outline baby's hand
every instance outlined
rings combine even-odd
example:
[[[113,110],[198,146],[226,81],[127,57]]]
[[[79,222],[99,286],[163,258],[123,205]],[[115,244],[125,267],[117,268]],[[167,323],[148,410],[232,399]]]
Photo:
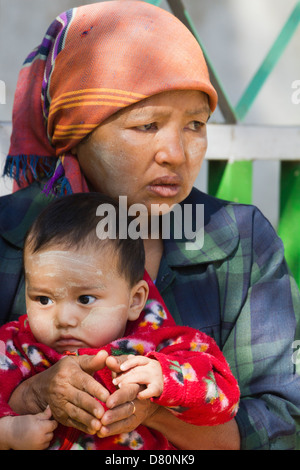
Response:
[[[50,419],[52,415],[50,408],[48,406],[45,411],[34,415],[29,415],[15,416],[11,417],[11,424],[10,429],[12,444],[12,448],[16,450],[43,450],[48,448],[53,437],[53,432],[58,425],[56,421]]]
[[[143,356],[136,356],[130,355],[126,361],[121,364],[120,368],[122,372],[120,375],[113,380],[113,384],[121,388],[123,384],[136,384],[145,385],[146,389],[138,393],[137,398],[142,399],[147,399],[153,397],[159,397],[163,390],[163,376],[161,367],[159,361]]]

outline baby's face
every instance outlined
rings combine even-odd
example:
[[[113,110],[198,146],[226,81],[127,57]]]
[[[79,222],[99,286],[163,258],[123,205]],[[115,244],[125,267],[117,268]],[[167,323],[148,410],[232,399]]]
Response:
[[[108,249],[97,252],[92,248],[77,250],[67,249],[63,250],[60,246],[52,246],[48,249],[37,253],[32,253],[28,247],[25,251],[26,307],[31,329],[37,340],[51,347],[60,353],[67,351],[73,352],[81,348],[98,348],[118,338],[123,336],[128,320],[135,320],[143,307],[137,308],[137,303],[141,298],[136,299],[134,289],[131,289],[126,279],[117,273],[115,256]]]

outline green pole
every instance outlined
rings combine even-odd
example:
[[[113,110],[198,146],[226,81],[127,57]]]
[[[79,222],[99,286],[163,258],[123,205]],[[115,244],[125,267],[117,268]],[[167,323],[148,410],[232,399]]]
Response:
[[[256,73],[235,108],[235,111],[239,120],[243,120],[256,98],[260,90],[275,66],[295,32],[300,22],[300,1],[298,1],[296,5],[281,31],[274,43],[269,52]]]
[[[219,198],[235,202],[247,204],[251,204],[252,200],[252,161],[238,161],[230,162],[219,160],[221,161],[215,161],[211,160],[209,163],[209,174],[208,193]]]
[[[280,217],[280,220],[278,230],[278,235],[282,238],[285,248],[285,256],[288,264],[294,276],[299,287],[300,287],[300,162],[282,162],[281,175]]]

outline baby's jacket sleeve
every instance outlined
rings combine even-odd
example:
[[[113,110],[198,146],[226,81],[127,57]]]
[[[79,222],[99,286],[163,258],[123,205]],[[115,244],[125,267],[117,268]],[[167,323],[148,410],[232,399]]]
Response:
[[[237,382],[233,375],[225,358],[213,339],[203,333],[188,327],[166,327],[157,332],[162,338],[155,351],[150,352],[146,355],[159,361],[162,369],[164,383],[163,392],[159,398],[152,398],[153,401],[167,408],[179,418],[192,424],[205,426],[222,424],[232,419],[237,412],[240,394]]]
[[[239,386],[225,358],[213,338],[193,328],[177,326],[164,304],[150,298],[147,303],[143,318],[136,332],[136,339],[139,338],[139,346],[135,347],[136,351],[130,350],[125,353],[142,354],[159,361],[163,372],[163,391],[160,397],[150,399],[154,402],[169,409],[175,415],[184,421],[192,424],[205,426],[222,424],[231,420],[237,413],[240,395]],[[141,352],[141,343],[144,346]]]

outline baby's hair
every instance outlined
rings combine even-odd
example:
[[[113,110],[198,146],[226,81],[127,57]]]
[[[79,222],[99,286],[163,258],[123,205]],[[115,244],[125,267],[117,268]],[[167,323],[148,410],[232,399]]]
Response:
[[[143,241],[141,238],[133,239],[128,236],[125,238],[119,238],[119,207],[115,200],[99,193],[91,192],[89,193],[79,193],[61,197],[53,201],[42,211],[33,224],[25,237],[24,250],[29,249],[32,253],[36,253],[56,244],[59,244],[67,248],[81,248],[88,243],[96,249],[94,250],[102,249],[111,250],[112,256],[117,255],[117,267],[119,274],[123,276],[129,283],[131,287],[143,278],[145,261],[145,255]],[[115,208],[116,237],[101,239],[96,235],[96,228],[98,224],[106,216],[100,216],[96,215],[97,208],[102,204],[109,204]],[[122,217],[122,223],[127,223],[127,227],[131,219]]]

